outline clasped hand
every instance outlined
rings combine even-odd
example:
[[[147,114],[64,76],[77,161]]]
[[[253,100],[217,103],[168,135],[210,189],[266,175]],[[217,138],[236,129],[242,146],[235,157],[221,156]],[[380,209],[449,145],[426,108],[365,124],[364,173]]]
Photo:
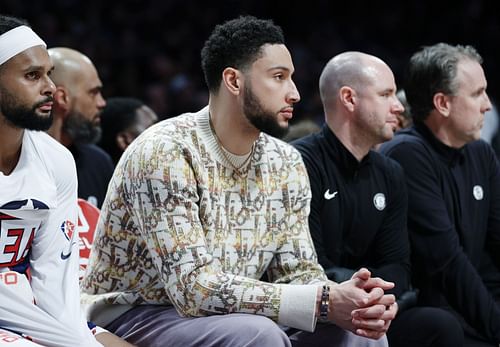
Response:
[[[367,269],[362,268],[353,275],[350,280],[334,285],[330,287],[330,311],[328,317],[329,321],[360,336],[375,339],[381,338],[387,331],[392,321],[395,317],[398,309],[395,296],[391,294],[385,294],[385,291],[394,288],[394,283],[385,281],[379,278],[372,278],[370,273]]]

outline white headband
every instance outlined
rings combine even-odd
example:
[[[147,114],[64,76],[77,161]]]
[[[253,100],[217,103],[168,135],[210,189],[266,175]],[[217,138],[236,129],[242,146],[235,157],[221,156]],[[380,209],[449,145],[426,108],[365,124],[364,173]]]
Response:
[[[0,65],[1,65],[16,55],[25,50],[32,47],[40,45],[44,46],[46,48],[45,42],[30,28],[26,26],[19,26],[1,35],[0,36]]]

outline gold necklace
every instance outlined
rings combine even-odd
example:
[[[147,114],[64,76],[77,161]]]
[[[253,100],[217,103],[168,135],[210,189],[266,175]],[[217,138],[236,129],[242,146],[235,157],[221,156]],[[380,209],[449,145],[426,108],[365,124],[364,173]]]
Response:
[[[251,159],[254,153],[255,147],[255,141],[252,145],[251,151],[248,156],[241,165],[235,165],[233,161],[228,156],[227,151],[222,144],[214,128],[210,114],[209,115],[209,123],[211,131],[213,135],[226,162],[231,166],[233,170],[238,176],[243,177],[248,172]]]

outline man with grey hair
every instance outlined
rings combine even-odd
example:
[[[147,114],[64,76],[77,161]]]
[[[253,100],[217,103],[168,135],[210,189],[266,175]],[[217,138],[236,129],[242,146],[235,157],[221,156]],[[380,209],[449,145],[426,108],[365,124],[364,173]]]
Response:
[[[492,107],[486,91],[487,83],[481,64],[483,60],[473,47],[440,43],[421,49],[410,58],[405,89],[415,125],[399,133],[394,140],[382,146],[381,151],[399,162],[405,172],[409,196],[408,225],[412,248],[413,281],[420,290],[419,304],[447,307],[461,319],[466,337],[466,346],[492,346],[500,343],[500,257],[498,251],[500,244],[500,168],[496,157],[491,147],[479,138],[485,112]]]
[[[387,64],[377,57],[359,52],[345,52],[334,57],[326,65],[320,77],[319,87],[325,113],[325,124],[320,132],[293,143],[301,153],[310,179],[312,194],[309,224],[319,261],[332,281],[342,281],[350,277],[358,267],[367,267],[378,276],[388,278],[396,284],[393,292],[401,305],[400,310],[388,332],[389,345],[394,346],[451,346],[461,346],[464,338],[453,331],[461,328],[454,317],[445,311],[433,308],[408,308],[410,278],[409,245],[406,226],[407,196],[403,170],[396,162],[372,150],[374,145],[392,139],[397,126],[397,117],[404,109],[396,95],[396,86],[393,74]]]

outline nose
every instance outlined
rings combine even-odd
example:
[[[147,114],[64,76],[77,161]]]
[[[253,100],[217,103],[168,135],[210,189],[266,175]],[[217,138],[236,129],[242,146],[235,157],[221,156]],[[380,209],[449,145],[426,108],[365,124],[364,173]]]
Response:
[[[300,95],[293,80],[290,80],[290,89],[288,93],[287,94],[287,101],[289,104],[293,104],[299,102],[300,100]]]
[[[50,78],[51,77],[46,76],[45,80],[46,80],[43,86],[42,92],[41,94],[43,95],[50,96],[54,94],[56,89],[56,87],[54,83]]]
[[[102,109],[106,106],[106,102],[103,96],[102,97],[102,93],[99,92],[97,96],[97,107],[98,109]]]
[[[403,113],[405,109],[401,102],[400,101],[397,97],[398,96],[394,96],[395,99],[394,102],[392,109],[393,114],[394,113],[401,114]]]
[[[485,99],[485,103],[483,105],[483,109],[482,111],[483,113],[488,111],[491,110],[492,106],[491,102],[487,93],[486,92],[484,93]]]

